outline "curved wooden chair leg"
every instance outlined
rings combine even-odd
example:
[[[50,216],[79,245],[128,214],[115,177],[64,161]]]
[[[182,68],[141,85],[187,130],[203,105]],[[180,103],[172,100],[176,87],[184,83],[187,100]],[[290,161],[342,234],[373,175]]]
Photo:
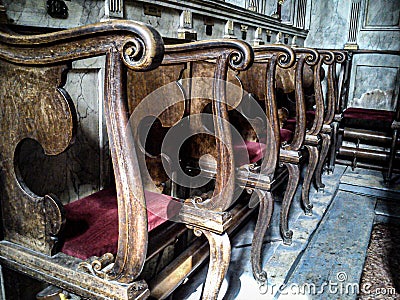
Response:
[[[265,284],[267,280],[267,272],[262,269],[261,262],[261,253],[264,237],[267,229],[270,224],[271,219],[273,211],[273,199],[272,195],[270,191],[255,190],[259,196],[260,202],[259,212],[257,221],[253,237],[252,243],[251,254],[251,258],[252,270],[254,278],[261,284]]]
[[[196,235],[201,235],[202,232],[208,240],[210,247],[210,251],[209,266],[207,274],[206,281],[204,285],[202,295],[202,299],[205,300],[217,299],[220,288],[229,266],[230,259],[231,255],[231,246],[229,238],[226,232],[221,235],[207,230],[201,229],[195,229]]]
[[[325,161],[329,150],[331,139],[329,134],[321,133],[322,143],[321,150],[317,166],[315,172],[315,184],[318,191],[319,191],[325,187],[325,184],[322,183],[322,174]]]
[[[289,174],[288,184],[286,190],[283,200],[280,215],[280,232],[283,239],[283,243],[289,246],[292,242],[293,231],[289,230],[288,221],[288,217],[290,209],[291,204],[299,182],[300,174],[300,170],[299,165],[295,164],[288,163],[284,163],[288,170]]]
[[[306,216],[307,215],[312,215],[312,210],[313,206],[310,202],[309,197],[310,188],[315,169],[317,165],[318,161],[318,150],[316,146],[306,145],[305,146],[309,153],[309,161],[306,174],[304,180],[302,190],[302,202],[304,206]]]

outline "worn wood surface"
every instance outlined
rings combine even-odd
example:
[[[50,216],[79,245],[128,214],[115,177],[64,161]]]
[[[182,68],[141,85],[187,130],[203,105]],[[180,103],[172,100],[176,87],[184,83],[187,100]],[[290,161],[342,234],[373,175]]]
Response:
[[[75,128],[75,111],[66,92],[60,88],[63,72],[67,69],[64,65],[44,68],[24,67],[0,60],[0,109],[2,113],[0,120],[0,127],[2,139],[0,146],[0,158],[2,173],[2,201],[3,227],[5,239],[49,255],[53,254],[57,236],[65,220],[62,206],[53,195],[39,197],[34,194],[25,186],[20,177],[18,169],[15,165],[15,159],[14,155],[18,155],[18,146],[21,141],[27,138],[35,139],[41,144],[46,154],[51,155],[59,154],[67,148],[73,140]]]

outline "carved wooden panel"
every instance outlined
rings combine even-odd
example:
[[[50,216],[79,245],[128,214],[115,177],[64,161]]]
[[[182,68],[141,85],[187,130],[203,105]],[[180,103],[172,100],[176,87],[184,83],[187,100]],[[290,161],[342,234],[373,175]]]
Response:
[[[75,112],[68,95],[62,88],[58,88],[62,83],[62,74],[66,71],[66,66],[58,66],[42,68],[23,67],[0,61],[0,109],[1,113],[0,124],[2,140],[0,146],[1,160],[1,168],[4,175],[1,182],[2,198],[2,214],[8,216],[8,221],[4,229],[5,239],[48,254],[52,253],[57,234],[61,228],[64,220],[61,206],[55,198],[50,196],[40,197],[33,194],[23,183],[18,168],[15,168],[15,154],[21,141],[27,138],[34,139],[40,143],[45,153],[49,155],[56,155],[65,150],[73,139],[75,128]]]
[[[185,91],[178,81],[180,80],[186,68],[186,64],[173,65],[163,66],[157,69],[144,73],[128,71],[128,103],[130,115],[130,122],[131,128],[133,128],[138,139],[138,156],[145,155],[146,166],[140,166],[148,170],[150,177],[146,176],[148,172],[142,172],[143,181],[145,189],[150,191],[163,192],[163,185],[169,178],[163,167],[161,157],[161,148],[165,135],[170,127],[171,127],[181,120],[185,112]]]
[[[77,132],[74,144],[58,156],[48,156],[44,154],[40,145],[32,140],[26,140],[21,144],[18,162],[22,178],[28,187],[36,194],[42,196],[49,193],[54,193],[63,204],[82,198],[109,185],[110,181],[110,160],[108,148],[108,141],[103,111],[104,59],[101,57],[82,60],[73,63],[72,69],[68,72],[65,87],[76,109],[77,117]]]

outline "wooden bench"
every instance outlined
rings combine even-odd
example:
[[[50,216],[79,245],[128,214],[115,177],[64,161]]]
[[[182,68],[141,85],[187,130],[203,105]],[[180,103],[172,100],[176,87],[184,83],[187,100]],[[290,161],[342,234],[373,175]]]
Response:
[[[249,204],[250,208],[260,203],[257,221],[252,242],[251,255],[251,260],[253,275],[260,285],[267,285],[267,272],[263,270],[261,262],[261,253],[265,235],[271,220],[274,204],[272,192],[287,179],[287,172],[279,168],[280,142],[280,132],[276,102],[276,67],[289,68],[295,63],[295,55],[291,48],[283,45],[267,45],[254,48],[255,56],[255,62],[249,70],[240,72],[237,76],[244,90],[244,95],[240,104],[235,108],[239,113],[233,116],[231,120],[245,141],[246,146],[239,149],[248,153],[250,160],[238,166],[237,175],[237,182],[253,194]]]
[[[130,110],[132,114],[132,127],[137,140],[139,157],[141,157],[141,169],[147,170],[144,179],[144,184],[147,189],[171,194],[186,201],[174,221],[184,223],[198,235],[204,234],[209,241],[211,254],[208,274],[203,293],[204,299],[213,299],[217,296],[219,288],[229,265],[230,255],[230,243],[228,233],[232,232],[253,210],[248,208],[244,202],[234,196],[234,160],[230,129],[223,120],[227,120],[227,93],[224,86],[231,71],[245,70],[252,64],[253,53],[249,45],[241,41],[213,40],[186,44],[166,46],[164,59],[160,68],[142,75],[130,71],[127,84],[136,90],[129,93]],[[206,153],[213,155],[215,164],[212,168],[220,171],[215,175],[203,177],[214,180],[210,185],[204,184],[191,188],[198,174],[189,177],[190,169],[199,169],[199,165],[192,162]],[[161,294],[162,286],[153,286],[152,295],[156,298],[164,298],[165,294]],[[208,127],[204,129],[201,117],[210,116]],[[205,114],[204,109],[211,105],[211,114]],[[178,274],[183,272],[179,268],[174,271]],[[171,275],[164,279],[174,280]],[[203,137],[206,132],[209,136]]]
[[[124,139],[126,118],[123,89],[122,75],[126,67],[138,71],[155,69],[162,61],[164,48],[161,36],[152,27],[137,23],[110,21],[48,34],[29,36],[16,35],[8,31],[1,31],[0,38],[1,99],[0,105],[2,113],[0,128],[3,140],[1,146],[2,195],[1,200],[4,238],[0,243],[0,256],[1,264],[35,278],[58,286],[84,297],[112,298],[127,299],[144,297],[150,294],[144,281],[135,281],[142,269],[147,247],[147,218],[146,205],[136,159],[131,147]],[[118,196],[117,215],[121,216],[116,226],[118,236],[116,257],[109,255],[85,264],[81,260],[58,251],[64,240],[63,229],[69,226],[68,213],[55,195],[37,196],[25,185],[15,162],[18,154],[18,145],[26,138],[38,140],[47,155],[56,155],[66,150],[73,141],[76,129],[76,113],[70,98],[63,88],[68,67],[72,61],[106,54],[105,112]],[[89,267],[91,274],[82,269]],[[102,271],[105,264],[109,267]],[[98,231],[109,229],[105,227]]]
[[[252,64],[253,52],[248,44],[238,41],[207,41],[165,47],[159,34],[149,26],[129,21],[110,21],[102,23],[48,34],[32,36],[21,36],[2,31],[0,36],[1,100],[1,132],[6,141],[0,145],[2,156],[2,203],[4,238],[0,243],[0,260],[2,265],[80,296],[103,299],[139,299],[148,297],[165,298],[205,259],[210,248],[210,262],[202,299],[215,299],[229,264],[230,247],[229,236],[252,212],[242,200],[234,198],[234,166],[232,149],[216,141],[218,173],[215,177],[212,191],[208,198],[185,194],[185,189],[166,188],[170,195],[160,194],[163,183],[174,185],[173,177],[164,181],[165,172],[159,167],[152,186],[145,171],[142,179],[139,168],[147,163],[143,156],[147,149],[135,133],[138,107],[149,92],[170,81],[185,95],[173,110],[179,113],[174,117],[167,109],[166,118],[171,124],[187,115],[188,104],[192,87],[177,84],[182,75],[190,77],[198,71],[211,80],[213,114],[213,125],[219,136],[225,136],[229,145],[230,130],[222,120],[227,119],[225,83],[229,70],[244,70]],[[68,67],[72,61],[106,54],[104,97],[104,108],[115,180],[115,186],[63,206],[55,195],[36,196],[24,183],[15,164],[19,143],[26,138],[35,139],[42,145],[47,155],[56,155],[66,150],[74,138],[76,127],[75,109],[66,91],[62,88]],[[147,279],[142,267],[185,232],[185,223],[197,235],[204,234],[208,240],[194,239],[155,276]],[[154,155],[147,162],[154,168],[160,161]],[[148,89],[142,84],[145,79],[154,79]],[[142,117],[153,114],[145,110],[138,115]]]
[[[352,107],[348,107],[348,100],[350,79],[352,70],[352,60],[354,55],[373,54],[398,56],[399,52],[394,51],[374,50],[348,51],[343,81],[344,89],[340,100],[340,110],[337,117],[337,121],[341,123],[336,135],[338,136],[336,144],[336,162],[340,164],[348,165],[354,168],[358,167],[379,170],[386,173],[384,178],[387,183],[391,181],[393,172],[399,173],[400,168],[398,151],[400,143],[399,138],[399,129],[400,105],[398,92],[393,92],[395,103],[393,110],[385,110],[370,108]],[[356,143],[355,146],[342,144],[344,140]],[[360,144],[366,145],[360,148]]]

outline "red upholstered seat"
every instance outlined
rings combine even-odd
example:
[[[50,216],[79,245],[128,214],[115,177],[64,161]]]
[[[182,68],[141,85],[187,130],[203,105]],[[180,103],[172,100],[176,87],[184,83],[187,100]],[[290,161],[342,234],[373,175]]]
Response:
[[[356,108],[350,107],[352,108],[347,108],[343,113],[343,117],[346,119],[357,119],[364,120],[383,121],[392,122],[394,119],[395,114],[393,111],[381,110],[370,109],[362,108]]]
[[[281,128],[280,131],[280,136],[281,142],[285,142],[289,143],[292,140],[293,136],[293,131],[289,130],[290,129]]]
[[[262,143],[250,141],[246,141],[243,143],[238,143],[234,145],[235,159],[235,165],[240,166],[249,163],[254,163],[262,159],[266,150],[266,144]],[[280,129],[281,142],[290,142],[293,136],[293,132],[287,129]],[[246,156],[246,150],[248,156]]]
[[[315,111],[306,111],[306,124],[307,128],[311,128],[315,118]],[[295,131],[296,121],[296,119],[294,118],[288,118],[285,122],[283,128],[290,130],[293,132]]]
[[[65,254],[82,259],[86,259],[93,256],[100,256],[108,252],[116,254],[118,239],[118,213],[116,192],[115,189],[106,189],[71,203],[65,206],[66,216],[65,241],[61,250]],[[173,217],[178,213],[181,207],[181,203],[166,195],[145,191],[145,196],[147,208],[148,228],[149,232]]]
[[[266,145],[262,143],[249,141],[245,141],[245,143],[238,143],[234,145],[235,158],[235,162],[237,166],[240,166],[249,163],[254,163],[260,160],[263,156],[265,152],[265,149]],[[246,152],[247,150],[247,154],[246,156]]]

